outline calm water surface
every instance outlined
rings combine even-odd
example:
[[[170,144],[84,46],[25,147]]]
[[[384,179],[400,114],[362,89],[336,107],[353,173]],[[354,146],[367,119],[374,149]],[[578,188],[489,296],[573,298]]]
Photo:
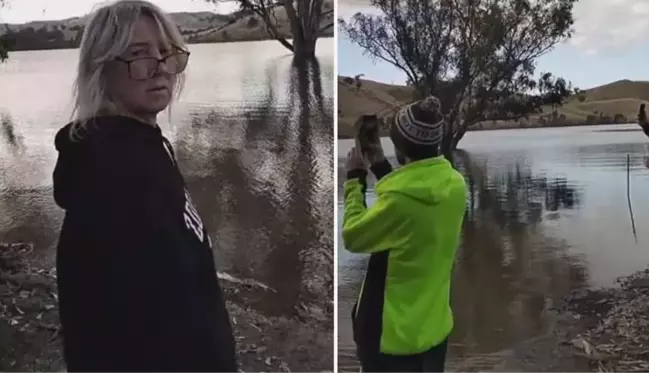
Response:
[[[184,92],[169,114],[160,115],[162,131],[174,143],[181,168],[195,201],[215,244],[218,269],[236,277],[258,281],[276,290],[271,300],[260,295],[253,305],[273,315],[291,316],[301,309],[331,310],[333,250],[331,222],[333,218],[333,102],[333,39],[321,39],[318,44],[319,63],[300,68],[293,66],[291,56],[275,41],[242,43],[190,45],[191,55]],[[45,260],[52,260],[63,212],[53,202],[51,174],[57,157],[53,144],[55,132],[70,120],[71,89],[78,52],[74,50],[14,52],[7,64],[0,64],[0,111],[4,116],[0,133],[0,241],[32,241]]]
[[[509,349],[521,342],[544,334],[552,326],[548,313],[554,301],[574,288],[612,285],[616,278],[644,268],[649,264],[649,212],[649,171],[643,166],[646,138],[634,125],[511,130],[469,133],[460,144],[464,151],[457,153],[456,164],[465,176],[469,187],[469,204],[454,273],[452,299],[456,322],[451,343],[451,360]],[[338,259],[339,279],[339,342],[342,350],[351,350],[353,345],[350,314],[367,262],[367,257],[346,252],[339,235]],[[338,185],[340,199],[344,178],[344,158],[352,143],[347,139],[339,144]],[[627,155],[630,155],[630,192],[638,235],[636,241],[633,235],[627,198]],[[395,154],[388,139],[384,143],[388,156]],[[339,222],[342,217],[342,200],[339,200]],[[369,189],[369,200],[373,199],[373,190]]]

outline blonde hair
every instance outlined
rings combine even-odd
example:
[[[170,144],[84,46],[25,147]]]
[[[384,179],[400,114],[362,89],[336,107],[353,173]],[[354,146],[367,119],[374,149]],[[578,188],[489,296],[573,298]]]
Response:
[[[80,44],[79,59],[76,78],[74,82],[74,104],[72,114],[72,126],[69,137],[77,141],[92,119],[103,114],[117,114],[118,110],[115,104],[108,95],[107,88],[106,65],[127,51],[132,38],[133,29],[138,20],[143,16],[151,17],[158,26],[160,34],[169,40],[172,45],[186,49],[186,44],[177,26],[166,13],[157,6],[149,2],[141,0],[122,0],[102,6],[92,13],[86,26]],[[178,97],[182,88],[184,80],[184,73],[176,75],[172,96]]]

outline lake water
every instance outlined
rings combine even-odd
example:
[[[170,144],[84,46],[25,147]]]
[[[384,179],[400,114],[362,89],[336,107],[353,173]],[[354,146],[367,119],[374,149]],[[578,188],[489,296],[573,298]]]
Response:
[[[544,129],[509,130],[468,133],[459,146],[464,150],[456,156],[456,165],[464,173],[469,189],[469,204],[453,277],[452,300],[456,323],[451,339],[449,362],[510,349],[527,340],[544,334],[553,326],[549,311],[554,301],[576,288],[613,285],[616,278],[645,268],[649,263],[649,209],[649,172],[644,165],[646,138],[636,125],[619,125]],[[339,288],[339,340],[341,365],[353,350],[350,314],[368,258],[345,251],[339,234],[338,258]],[[342,185],[344,181],[344,158],[353,142],[346,140],[339,142],[338,176],[339,222],[342,217]],[[627,155],[630,156],[630,192],[638,242],[633,236],[627,196]],[[387,155],[395,155],[388,139],[383,139]],[[369,202],[373,197],[373,190],[369,189]]]
[[[170,114],[160,114],[160,124],[166,136],[174,143],[182,172],[215,245],[218,270],[240,279],[254,280],[278,291],[270,297],[262,291],[247,304],[269,315],[293,317],[307,309],[322,314],[333,312],[333,244],[332,240],[333,200],[333,39],[321,39],[318,44],[318,63],[302,68],[292,67],[292,56],[276,41],[190,45],[191,57],[186,73],[186,84],[180,100],[173,104]],[[39,256],[51,263],[63,214],[53,201],[51,175],[57,156],[53,143],[55,132],[69,121],[71,105],[71,87],[77,61],[78,50],[12,52],[8,62],[0,65],[0,111],[5,117],[0,135],[0,242],[33,241]]]

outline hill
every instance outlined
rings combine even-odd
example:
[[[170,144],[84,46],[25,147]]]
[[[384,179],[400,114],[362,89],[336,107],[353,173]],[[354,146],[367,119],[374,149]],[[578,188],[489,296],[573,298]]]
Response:
[[[244,15],[236,18],[223,27],[206,29],[187,35],[189,43],[231,42],[259,40],[264,40],[269,39],[265,24],[259,16],[255,15]],[[329,37],[333,37],[335,25],[333,10],[333,0],[325,0],[323,4],[323,15],[320,26],[325,30],[321,36]],[[285,9],[282,6],[273,8],[273,16],[277,21],[278,25],[277,29],[284,37],[289,38],[291,34],[290,26]]]
[[[483,130],[513,128],[530,128],[548,126],[562,126],[625,123],[635,122],[640,103],[649,103],[649,81],[639,81],[621,80],[615,82],[585,90],[578,95],[574,95],[568,98],[563,106],[554,110],[550,107],[544,107],[541,114],[517,121],[501,121],[480,123],[470,130]],[[412,101],[414,92],[410,87],[382,83],[369,80],[360,79],[361,85],[358,89],[353,78],[340,76],[338,80],[338,138],[345,138],[354,137],[354,123],[360,115],[377,113],[381,117],[385,118],[395,111],[397,107]]]
[[[263,40],[270,39],[261,18],[249,12],[240,11],[225,15],[209,12],[193,12],[171,13],[170,15],[179,27],[188,43],[207,43]],[[74,48],[78,47],[85,24],[90,16],[86,16],[52,21],[36,21],[23,24],[0,24],[0,42],[6,46],[11,51],[53,49]],[[280,33],[286,38],[290,38],[290,28],[284,7],[278,6],[273,9],[274,17],[278,20]],[[334,25],[333,12],[329,12],[333,7],[333,0],[324,0],[321,27]],[[321,36],[333,36],[333,27],[329,27]]]

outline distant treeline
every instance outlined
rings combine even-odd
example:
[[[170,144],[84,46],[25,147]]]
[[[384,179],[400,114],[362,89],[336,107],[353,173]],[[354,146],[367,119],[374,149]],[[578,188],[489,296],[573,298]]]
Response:
[[[0,38],[0,44],[9,51],[41,50],[75,48],[78,48],[84,31],[84,26],[79,24],[68,26],[61,24],[52,24],[38,28],[21,26],[7,26]],[[183,25],[178,25],[183,35],[187,37],[188,41],[194,41],[198,42],[203,41],[192,37],[194,34],[211,29],[219,29],[228,26],[235,22],[240,18],[251,15],[252,11],[242,10],[233,13],[227,16],[218,15],[214,15],[214,26],[199,30],[195,29],[189,30],[183,28]]]
[[[37,29],[30,27],[23,28],[18,31],[9,30],[4,34],[0,36],[0,42],[8,51],[36,50],[55,49],[76,48],[79,46],[82,34],[83,26],[75,25],[68,28],[64,25],[60,25],[49,28],[45,27]]]

